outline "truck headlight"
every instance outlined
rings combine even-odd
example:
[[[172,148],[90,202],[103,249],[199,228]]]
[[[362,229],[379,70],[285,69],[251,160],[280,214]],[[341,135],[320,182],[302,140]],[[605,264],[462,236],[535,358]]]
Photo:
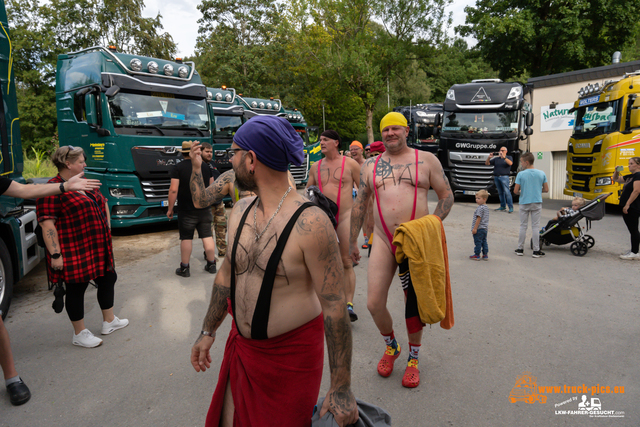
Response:
[[[512,87],[510,91],[507,99],[517,98],[517,97],[521,95],[522,91],[523,90],[519,87]]]
[[[447,99],[455,101],[455,91],[453,89],[449,89],[446,96]]]
[[[601,186],[610,185],[612,184],[612,180],[611,177],[603,177],[599,178],[596,178],[595,186]]]
[[[140,71],[142,68],[142,64],[141,60],[137,58],[133,58],[130,62],[130,66],[133,71]]]
[[[147,64],[147,68],[149,72],[149,73],[156,74],[158,71],[158,65],[155,61],[151,61]]]
[[[167,64],[163,66],[163,71],[166,76],[172,76],[174,71],[174,69],[172,65],[171,64]]]
[[[178,70],[178,74],[180,78],[186,78],[188,74],[188,70],[187,67],[183,66],[180,66]]]
[[[109,191],[111,196],[116,198],[127,197],[135,197],[135,193],[133,189],[127,188],[110,188]]]

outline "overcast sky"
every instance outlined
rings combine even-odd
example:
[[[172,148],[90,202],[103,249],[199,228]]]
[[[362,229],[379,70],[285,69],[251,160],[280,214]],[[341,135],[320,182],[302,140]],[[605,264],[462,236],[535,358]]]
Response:
[[[146,6],[142,16],[149,17],[155,17],[159,11],[162,16],[162,22],[165,30],[171,34],[178,47],[178,57],[185,57],[193,54],[195,50],[195,45],[198,34],[198,24],[197,22],[201,15],[197,8],[201,0],[145,0]],[[464,23],[465,19],[464,7],[470,5],[475,5],[475,0],[454,0],[452,5],[447,9],[453,13],[453,27]]]

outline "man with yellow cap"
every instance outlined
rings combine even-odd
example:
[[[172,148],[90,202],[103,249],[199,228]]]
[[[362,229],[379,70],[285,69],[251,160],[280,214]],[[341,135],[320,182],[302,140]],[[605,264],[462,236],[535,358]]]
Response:
[[[320,139],[321,152],[325,157],[311,167],[307,187],[317,185],[322,193],[337,204],[338,210],[336,217],[338,224],[336,230],[338,236],[342,261],[343,261],[345,290],[349,315],[352,322],[358,319],[353,303],[355,292],[356,279],[352,261],[349,252],[349,238],[351,211],[353,203],[353,196],[352,189],[358,186],[360,175],[360,166],[356,161],[339,153],[340,138],[337,132],[329,129],[322,133]]]
[[[439,200],[433,214],[443,219],[450,213],[454,198],[449,183],[437,158],[431,153],[412,149],[407,146],[406,139],[409,133],[406,118],[400,113],[392,112],[383,117],[380,126],[385,152],[377,157],[368,159],[361,168],[360,188],[352,211],[350,237],[350,250],[353,261],[357,262],[360,258],[357,242],[359,231],[363,224],[370,196],[375,193],[375,222],[373,232],[376,242],[371,251],[368,274],[368,297],[367,304],[375,323],[385,340],[386,350],[378,365],[378,373],[387,378],[393,372],[393,364],[400,354],[401,349],[394,336],[392,317],[387,308],[387,296],[394,274],[398,268],[393,242],[393,234],[399,225],[429,214],[427,199],[429,188],[434,188]],[[410,354],[402,383],[406,387],[416,387],[419,383],[418,356],[422,338],[422,324],[419,319],[406,317]]]

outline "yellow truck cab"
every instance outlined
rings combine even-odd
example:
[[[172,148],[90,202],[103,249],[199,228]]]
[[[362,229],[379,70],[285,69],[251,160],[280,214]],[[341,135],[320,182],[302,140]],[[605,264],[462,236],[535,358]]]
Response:
[[[579,91],[579,97],[571,111],[576,113],[573,133],[568,143],[567,164],[567,175],[564,194],[587,199],[593,199],[603,193],[614,193],[606,199],[606,203],[618,204],[623,185],[611,181],[616,166],[624,167],[622,174],[628,174],[628,164],[629,158],[640,155],[640,90],[640,71],[626,74],[620,81],[605,81],[603,85],[597,83],[588,85]]]

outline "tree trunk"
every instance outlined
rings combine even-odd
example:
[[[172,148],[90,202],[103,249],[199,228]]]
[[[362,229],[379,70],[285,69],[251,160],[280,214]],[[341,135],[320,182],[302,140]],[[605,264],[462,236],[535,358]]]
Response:
[[[372,144],[374,141],[374,134],[372,125],[373,115],[373,106],[365,106],[366,110],[366,124],[367,134],[368,144]]]

